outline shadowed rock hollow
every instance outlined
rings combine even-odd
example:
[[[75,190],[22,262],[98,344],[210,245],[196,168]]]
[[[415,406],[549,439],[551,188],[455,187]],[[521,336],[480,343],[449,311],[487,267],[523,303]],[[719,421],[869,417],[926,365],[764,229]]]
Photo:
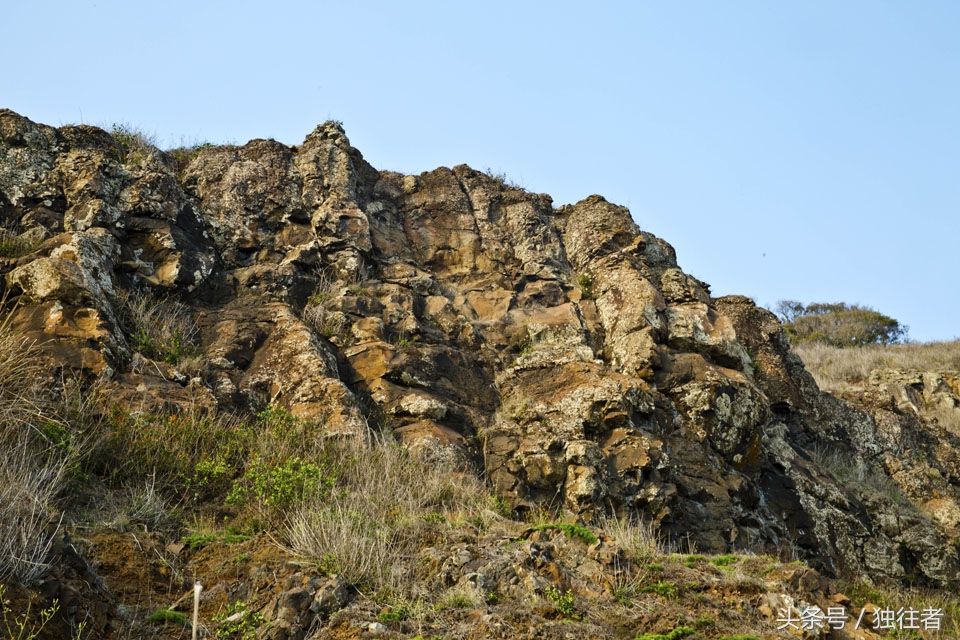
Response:
[[[628,210],[596,196],[556,208],[549,196],[517,189],[464,165],[409,176],[372,168],[336,123],[321,124],[296,148],[270,140],[199,149],[184,162],[150,147],[133,154],[105,132],[89,126],[47,127],[5,110],[0,111],[0,224],[15,247],[0,259],[8,301],[19,300],[14,324],[42,344],[58,367],[108,379],[113,401],[129,406],[255,409],[278,403],[298,416],[323,421],[332,433],[361,434],[370,429],[388,429],[424,459],[456,459],[488,479],[496,493],[521,512],[546,503],[588,518],[603,513],[643,516],[668,536],[710,553],[741,549],[797,555],[822,571],[943,585],[958,581],[957,517],[931,517],[934,503],[941,514],[958,514],[958,434],[919,419],[893,402],[889,411],[870,414],[820,392],[789,346],[776,318],[743,296],[711,297],[708,285],[681,270],[671,245],[637,227]],[[199,356],[187,369],[145,352],[125,328],[122,300],[136,290],[188,307],[199,328]],[[910,509],[870,487],[840,482],[817,462],[825,449],[862,460],[918,506]],[[895,389],[917,390],[912,380],[889,380]]]

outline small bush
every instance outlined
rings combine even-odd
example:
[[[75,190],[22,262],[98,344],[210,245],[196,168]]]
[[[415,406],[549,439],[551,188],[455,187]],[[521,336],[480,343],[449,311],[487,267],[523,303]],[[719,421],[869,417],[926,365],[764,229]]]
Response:
[[[315,492],[320,486],[329,491],[335,484],[337,471],[322,465],[303,460],[298,457],[277,461],[267,460],[259,456],[254,456],[241,477],[234,484],[227,498],[227,504],[238,505],[253,504],[262,516],[267,517],[284,512],[303,499],[304,495]]]
[[[550,523],[534,526],[533,529],[537,531],[552,530],[559,530],[566,534],[568,538],[577,538],[588,544],[593,544],[597,542],[597,538],[590,529],[582,525],[571,523]]]
[[[592,278],[586,274],[580,274],[576,280],[581,292],[582,299],[587,300],[593,300],[595,297]]]
[[[257,629],[265,623],[265,619],[261,613],[247,609],[247,605],[242,600],[238,601],[228,606],[227,610],[216,615],[211,619],[217,624],[216,637],[221,638],[231,638],[239,640],[252,640],[256,637]]]
[[[545,592],[545,597],[553,603],[557,610],[563,617],[571,619],[580,619],[581,617],[576,612],[575,597],[572,591],[568,589],[566,592],[562,592],[558,589],[554,587],[548,587]]]
[[[678,592],[678,588],[673,582],[667,581],[658,581],[656,584],[647,586],[641,589],[642,592],[649,593],[654,593],[664,597],[674,598]]]
[[[725,567],[736,563],[740,559],[735,555],[730,554],[728,555],[723,555],[712,559],[711,562],[714,566],[721,567]]]
[[[188,626],[188,620],[186,615],[182,613],[163,609],[156,611],[146,618],[146,622],[152,624],[158,625],[167,623],[185,627]]]
[[[211,415],[200,411],[156,415],[144,413],[133,415],[118,407],[110,412],[104,428],[105,434],[92,468],[94,472],[105,476],[116,485],[142,478],[145,473],[152,473],[158,491],[163,495],[180,500],[202,501],[225,495],[242,465],[255,434],[252,428],[233,416],[225,414]]]

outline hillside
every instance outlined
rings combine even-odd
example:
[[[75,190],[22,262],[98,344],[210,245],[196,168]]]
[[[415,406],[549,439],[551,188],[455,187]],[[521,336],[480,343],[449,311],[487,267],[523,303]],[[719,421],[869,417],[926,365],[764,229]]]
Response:
[[[203,583],[200,612],[204,633],[265,638],[523,638],[783,637],[783,612],[843,607],[853,616],[883,608],[940,609],[946,631],[917,630],[917,637],[957,637],[960,622],[953,594],[960,583],[960,391],[957,359],[870,372],[853,393],[824,394],[790,346],[775,316],[743,296],[711,297],[708,285],[681,270],[670,244],[638,228],[627,210],[596,195],[564,207],[463,165],[411,176],[371,168],[334,121],[319,126],[296,148],[270,140],[160,152],[130,129],[40,125],[4,109],[0,113],[0,269],[4,290],[1,380],[5,485],[0,575],[11,603],[7,621],[22,612],[39,629],[39,610],[59,600],[43,637],[189,637],[189,627],[146,621],[158,608],[190,613],[193,582]],[[877,637],[848,628],[832,637]]]

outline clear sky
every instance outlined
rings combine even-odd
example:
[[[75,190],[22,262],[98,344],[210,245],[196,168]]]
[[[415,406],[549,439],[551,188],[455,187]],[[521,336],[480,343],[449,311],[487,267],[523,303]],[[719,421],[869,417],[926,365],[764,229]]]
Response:
[[[201,141],[242,143],[257,136],[297,144],[324,119],[341,119],[354,146],[377,168],[413,173],[463,163],[500,172],[532,191],[551,193],[557,206],[596,193],[629,207],[640,226],[674,244],[682,268],[712,285],[714,295],[742,293],[767,306],[781,299],[867,304],[909,325],[913,340],[960,338],[960,215],[960,3],[949,1],[890,2],[879,0],[552,2],[220,2],[36,1],[7,3],[0,49],[0,104],[48,125],[128,123],[155,135],[163,147]]]

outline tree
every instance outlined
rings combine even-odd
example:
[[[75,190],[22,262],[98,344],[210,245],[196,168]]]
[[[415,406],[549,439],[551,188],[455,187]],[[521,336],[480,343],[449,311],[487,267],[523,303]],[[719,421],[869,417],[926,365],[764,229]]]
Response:
[[[776,311],[782,322],[785,330],[794,342],[818,342],[840,347],[863,346],[873,344],[888,344],[901,342],[906,338],[908,327],[894,319],[868,307],[843,303],[812,303],[806,306],[798,302],[785,300],[777,303]]]

